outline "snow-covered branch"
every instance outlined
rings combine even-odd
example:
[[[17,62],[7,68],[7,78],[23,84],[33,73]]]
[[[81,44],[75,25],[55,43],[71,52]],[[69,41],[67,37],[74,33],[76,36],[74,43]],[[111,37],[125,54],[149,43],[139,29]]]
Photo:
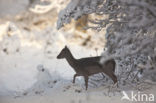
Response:
[[[65,24],[71,23],[70,22],[72,18],[76,20],[83,15],[92,13],[97,9],[98,5],[99,5],[104,1],[102,0],[71,0],[71,1],[67,6],[66,8],[60,11],[58,18],[57,25],[57,29],[61,29],[59,28],[63,27],[64,23]]]

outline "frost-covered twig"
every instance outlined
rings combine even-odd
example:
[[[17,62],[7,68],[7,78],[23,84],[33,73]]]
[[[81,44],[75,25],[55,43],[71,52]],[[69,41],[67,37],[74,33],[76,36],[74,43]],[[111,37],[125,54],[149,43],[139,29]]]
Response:
[[[53,8],[53,4],[51,3],[52,4],[41,6],[43,5],[35,5],[35,8],[30,8],[29,10],[34,13],[41,14],[47,13],[48,12]]]

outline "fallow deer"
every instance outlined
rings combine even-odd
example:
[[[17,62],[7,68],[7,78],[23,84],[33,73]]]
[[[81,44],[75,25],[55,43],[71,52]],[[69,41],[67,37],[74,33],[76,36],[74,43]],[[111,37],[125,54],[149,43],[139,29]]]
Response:
[[[115,83],[117,83],[117,78],[114,73],[115,69],[115,66],[116,64],[114,59],[107,60],[102,66],[100,63],[99,64],[101,56],[94,57],[90,57],[78,59],[75,59],[68,48],[67,47],[66,45],[62,50],[57,57],[57,59],[61,59],[65,58],[68,62],[71,67],[73,68],[76,73],[73,77],[73,83],[75,83],[75,78],[78,76],[84,76],[86,89],[87,91],[88,86],[88,82],[89,76],[95,74],[100,73],[104,73],[110,77],[113,81]]]

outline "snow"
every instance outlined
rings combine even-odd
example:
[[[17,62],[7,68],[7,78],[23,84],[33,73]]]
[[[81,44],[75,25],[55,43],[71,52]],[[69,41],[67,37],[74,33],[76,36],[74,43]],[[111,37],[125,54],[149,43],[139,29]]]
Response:
[[[20,12],[21,12],[27,8],[29,4],[29,0],[21,0],[23,1],[19,0],[7,0],[7,3],[6,0],[1,0],[0,3],[0,18],[2,16],[11,15],[9,14],[14,15]]]
[[[110,83],[106,84],[100,84],[100,82],[94,86],[90,81],[89,85],[89,89],[87,91],[85,90],[84,81],[82,77],[78,77],[75,84],[72,83],[73,76],[75,72],[73,70],[69,65],[66,60],[62,59],[58,60],[56,57],[64,46],[65,42],[69,48],[76,59],[77,58],[95,56],[97,55],[96,51],[92,49],[87,49],[81,46],[78,46],[72,43],[68,43],[65,38],[61,31],[57,33],[54,29],[47,28],[48,32],[50,30],[52,31],[45,36],[46,31],[39,33],[41,34],[35,34],[39,32],[32,31],[27,34],[24,29],[20,29],[12,22],[6,22],[0,26],[1,31],[0,36],[1,43],[0,46],[6,48],[1,48],[0,55],[0,84],[0,103],[26,103],[30,102],[35,103],[63,103],[61,102],[68,103],[98,103],[101,101],[116,103],[120,103],[125,102],[120,100],[122,96],[121,91],[108,92]],[[47,41],[53,41],[51,45],[47,45],[40,41],[43,37]],[[102,52],[102,50],[98,52],[99,56]],[[31,34],[35,35],[33,39]],[[18,40],[18,46],[15,44]],[[44,48],[48,48],[46,52]],[[10,35],[6,35],[9,33],[10,31]],[[49,36],[53,34],[55,36]],[[97,77],[91,77],[94,79]]]
[[[89,87],[87,91],[85,90],[84,81],[82,77],[78,77],[75,84],[72,83],[73,76],[75,73],[69,65],[66,60],[62,59],[58,60],[56,57],[64,46],[67,45],[71,51],[75,58],[87,57],[101,55],[103,48],[96,53],[95,49],[87,48],[81,45],[76,44],[75,41],[67,41],[67,35],[72,35],[62,30],[58,31],[55,26],[48,26],[41,30],[37,30],[28,25],[29,30],[24,29],[21,25],[16,25],[19,24],[13,21],[8,21],[0,24],[0,87],[0,103],[63,103],[97,103],[101,102],[122,103],[130,103],[127,101],[121,101],[122,93],[123,89],[127,92],[133,91],[132,87],[136,88],[135,92],[139,87],[143,89],[145,93],[152,93],[156,96],[156,88],[155,84],[148,81],[148,86],[147,84],[137,85],[132,85],[122,86],[117,89],[113,87],[113,90],[109,92],[109,89],[112,84],[112,80],[105,81],[106,78],[100,78],[97,76],[90,77],[89,83]],[[74,8],[70,8],[69,14],[73,15],[76,20],[80,15],[85,13],[92,9],[87,7],[88,5],[93,7],[97,5],[96,3],[102,1],[100,0],[96,2],[93,0],[90,1],[89,4],[85,5],[87,0],[82,2],[75,5],[70,4],[68,8],[72,6]],[[58,29],[65,23],[67,19],[70,20],[70,16],[66,12],[68,11],[63,11],[63,17],[65,16],[65,18],[57,20],[63,23],[62,25],[58,25]],[[148,18],[144,18],[143,21],[146,22]],[[79,8],[84,7],[83,11]],[[61,0],[57,1],[61,4]],[[39,20],[33,18],[35,21]],[[75,13],[80,10],[81,12]],[[22,23],[26,25],[26,22]],[[92,47],[94,44],[92,41]],[[76,10],[75,8],[78,6]],[[125,75],[121,75],[125,77]],[[94,81],[98,80],[98,82]]]
[[[75,72],[69,65],[66,60],[62,59],[58,60],[56,57],[67,42],[67,45],[71,51],[75,58],[87,57],[92,56],[96,56],[97,52],[92,49],[87,49],[81,46],[78,46],[72,43],[68,43],[65,38],[61,31],[56,33],[55,29],[48,28],[40,33],[35,31],[27,32],[25,30],[21,29],[15,24],[12,22],[6,22],[0,26],[1,31],[0,36],[1,43],[0,46],[2,47],[0,53],[0,67],[1,65],[0,72],[0,103],[16,103],[21,102],[19,103],[31,102],[35,103],[42,102],[49,102],[53,101],[58,103],[62,101],[68,102],[77,101],[88,101],[88,98],[93,98],[95,102],[101,97],[103,92],[96,91],[95,87],[90,85],[89,86],[90,89],[87,91],[85,91],[84,80],[80,77],[76,78],[76,84],[72,83],[73,76]],[[92,97],[88,97],[88,92],[98,94],[97,98]],[[51,42],[47,46],[42,40]],[[46,31],[51,31],[45,36]],[[99,56],[102,51],[98,51]],[[105,90],[103,86],[99,91],[103,89]],[[62,99],[58,98],[61,96]],[[68,97],[72,96],[72,98]]]
[[[3,93],[8,91],[23,92],[28,89],[32,88],[33,84],[35,88],[46,88],[49,88],[44,85],[50,81],[60,80],[60,78],[62,78],[67,81],[71,81],[74,74],[74,72],[72,68],[68,65],[67,61],[63,60],[57,60],[56,57],[61,50],[64,46],[64,45],[60,46],[56,41],[51,45],[49,45],[53,47],[48,50],[54,51],[49,55],[47,55],[43,49],[44,44],[40,45],[36,40],[36,43],[28,41],[27,39],[31,38],[28,36],[21,35],[21,33],[25,31],[21,30],[20,32],[17,32],[19,29],[14,23],[8,22],[7,23],[0,26],[4,27],[2,29],[3,31],[0,36],[2,49],[0,53],[0,57],[2,58],[0,61],[0,67],[1,65],[0,74],[1,72],[0,79],[1,88],[0,91],[0,95],[4,95]],[[80,58],[86,56],[94,55],[97,53],[93,50],[88,50],[82,47],[77,46],[73,47],[69,47],[76,58]],[[16,30],[8,31],[7,32],[7,28],[15,29]],[[41,35],[39,35],[33,39],[40,38]],[[9,32],[11,32],[10,36],[6,35]],[[51,39],[53,38],[42,37],[48,39],[52,40]],[[63,37],[58,35],[58,39]],[[42,69],[43,67],[44,71],[42,73]],[[36,85],[39,86],[40,87],[36,87]],[[3,90],[6,89],[5,91]]]

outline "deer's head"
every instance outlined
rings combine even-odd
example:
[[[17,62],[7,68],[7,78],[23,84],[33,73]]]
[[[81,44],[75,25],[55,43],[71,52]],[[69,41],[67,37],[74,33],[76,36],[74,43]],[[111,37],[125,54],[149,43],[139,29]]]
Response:
[[[61,51],[57,57],[57,59],[62,59],[66,57],[68,52],[68,49],[66,45]]]

